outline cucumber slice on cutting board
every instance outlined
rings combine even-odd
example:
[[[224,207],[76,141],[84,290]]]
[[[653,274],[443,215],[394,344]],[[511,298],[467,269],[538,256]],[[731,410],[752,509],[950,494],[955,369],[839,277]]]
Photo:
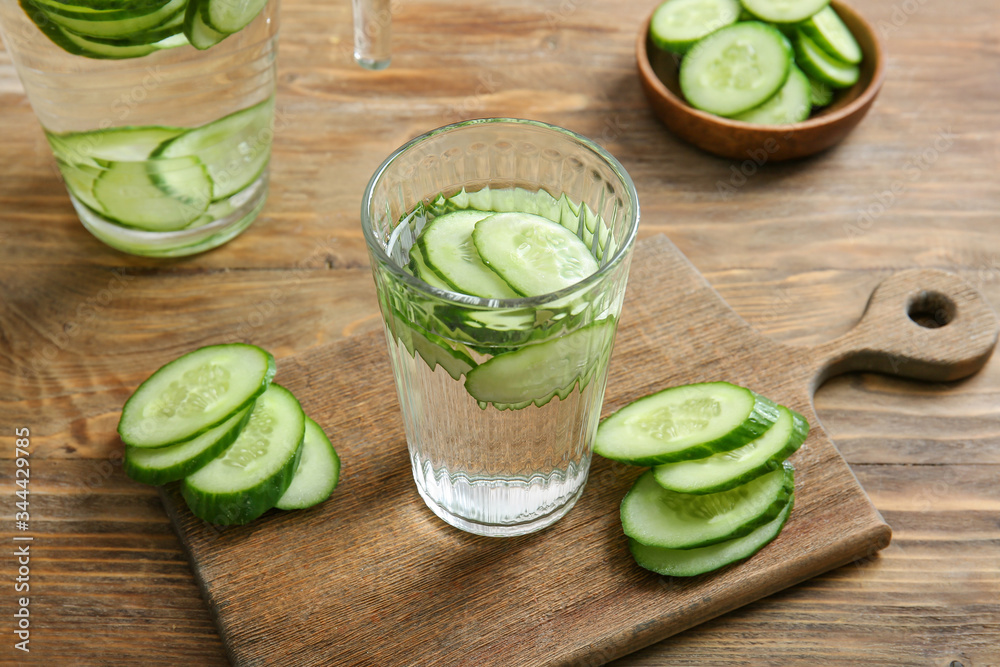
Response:
[[[809,425],[803,416],[783,406],[779,406],[780,415],[774,425],[758,438],[739,448],[700,459],[662,464],[654,468],[654,477],[658,484],[666,489],[680,493],[704,494],[730,490],[777,468],[801,446],[808,434]]]
[[[477,222],[471,236],[476,249],[484,264],[495,272],[520,295],[535,296],[554,292],[577,283],[598,270],[597,261],[582,240],[567,228],[540,215],[516,212],[494,214]]]
[[[684,54],[700,39],[725,26],[736,22],[741,12],[742,8],[738,0],[665,0],[653,13],[650,24],[650,37],[656,46],[666,51],[678,54]]]
[[[657,483],[653,471],[649,470],[638,478],[621,503],[620,511],[623,530],[626,535],[644,545],[672,549],[687,549],[705,546],[744,536],[777,517],[788,501],[794,490],[794,474],[791,466],[785,462],[782,467],[735,488],[712,494],[692,494],[678,493],[665,489]]]
[[[759,18],[774,23],[797,23],[807,19],[829,5],[829,0],[741,0],[743,5],[750,13]]]
[[[693,107],[722,116],[734,116],[760,105],[777,92],[785,82],[793,60],[792,48],[786,37],[774,26],[755,21],[733,24],[712,33],[698,42],[686,55],[680,64],[679,83],[685,98]]]
[[[598,429],[594,452],[604,457],[637,465],[655,465],[668,462],[702,458],[738,448],[759,437],[777,421],[779,415],[778,406],[772,401],[746,388],[725,382],[711,382],[671,387],[634,401],[603,420]]]
[[[720,542],[709,546],[687,549],[669,549],[644,545],[633,539],[629,539],[629,548],[636,562],[642,567],[662,575],[689,577],[712,571],[752,556],[773,540],[782,530],[793,508],[794,502],[793,493],[776,518],[744,536]]]
[[[128,447],[157,448],[188,441],[219,425],[250,405],[267,389],[276,369],[273,355],[254,345],[234,343],[202,347],[184,355],[160,368],[141,384],[124,405],[118,428],[122,440]]]
[[[340,460],[332,444],[320,426],[310,418],[305,417],[305,432],[301,454],[290,485],[275,504],[278,509],[289,510],[308,508],[328,499],[338,483],[340,470]]]
[[[159,485],[179,480],[194,472],[222,453],[226,448],[234,442],[249,419],[252,409],[251,405],[237,413],[221,424],[186,442],[171,446],[152,449],[126,446],[123,464],[123,469],[130,478],[136,481],[148,484]]]
[[[305,432],[305,416],[298,401],[289,391],[277,384],[271,384],[256,401],[248,422],[234,443],[219,456],[186,478],[181,485],[181,493],[193,513],[200,518],[219,525],[246,524],[273,507],[290,486],[298,464]]]
[[[518,293],[484,263],[473,242],[473,233],[477,222],[493,214],[477,210],[458,210],[438,217],[428,223],[417,242],[420,254],[429,269],[453,291],[477,297],[502,299],[520,297]]]

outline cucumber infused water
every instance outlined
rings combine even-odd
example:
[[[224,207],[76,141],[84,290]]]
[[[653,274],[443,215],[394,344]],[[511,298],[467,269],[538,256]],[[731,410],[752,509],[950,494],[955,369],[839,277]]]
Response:
[[[638,216],[633,187],[618,162],[579,136],[537,122],[489,119],[457,124],[419,138],[390,157],[369,185],[362,213],[417,490],[432,511],[451,525],[476,534],[507,536],[537,531],[565,515],[581,495],[588,473]],[[411,158],[423,169],[414,179]]]
[[[233,3],[222,0],[124,0],[102,7],[85,0],[0,0],[0,27],[34,110],[42,125],[73,204],[84,226],[106,244],[132,254],[155,256],[188,255],[215,247],[234,237],[252,222],[265,203],[274,119],[277,0]]]

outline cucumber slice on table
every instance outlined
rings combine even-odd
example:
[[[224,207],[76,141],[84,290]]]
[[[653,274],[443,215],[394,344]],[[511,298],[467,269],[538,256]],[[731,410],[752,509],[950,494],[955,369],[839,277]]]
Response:
[[[301,454],[290,485],[274,506],[283,510],[304,509],[315,505],[329,498],[339,481],[340,460],[332,444],[318,424],[307,416],[305,422],[305,432]]]
[[[489,403],[498,409],[519,409],[533,404],[541,408],[554,397],[564,398],[577,386],[583,389],[610,353],[616,320],[609,318],[588,325],[563,336],[537,344],[530,344],[512,351],[499,354],[469,371],[466,377],[465,388],[485,408]]]
[[[794,491],[794,474],[791,466],[785,462],[782,467],[733,489],[711,494],[692,494],[678,493],[665,489],[657,483],[653,471],[649,470],[640,476],[622,501],[620,511],[623,530],[627,536],[645,545],[671,549],[687,549],[706,546],[747,535],[779,515]]]
[[[171,446],[152,449],[126,446],[123,467],[127,475],[133,480],[147,484],[158,485],[179,480],[193,473],[218,456],[235,441],[241,431],[248,421],[252,410],[250,406],[237,413],[221,424],[186,442]]]
[[[650,24],[650,37],[655,45],[664,50],[679,54],[687,52],[697,41],[718,29],[736,22],[740,14],[742,8],[738,0],[665,0],[653,13]]]
[[[188,441],[219,425],[250,405],[267,389],[276,370],[274,358],[267,351],[252,345],[234,343],[203,347],[184,355],[160,368],[141,384],[124,405],[118,428],[122,440],[128,447],[157,448]]]
[[[776,125],[796,123],[808,118],[812,108],[812,92],[809,79],[800,69],[792,65],[785,83],[774,95],[762,104],[738,115],[732,116],[733,120],[766,125]]]
[[[93,195],[106,217],[127,226],[153,231],[173,231],[185,228],[203,214],[211,201],[212,183],[204,166],[196,157],[188,157],[169,160],[153,160],[148,163],[136,162],[114,162],[94,181]]]
[[[743,5],[750,13],[759,18],[774,23],[797,23],[807,19],[829,5],[829,0],[741,0]]]
[[[289,391],[277,384],[271,384],[257,400],[248,422],[234,443],[219,456],[186,478],[181,485],[181,492],[192,512],[201,519],[220,525],[246,524],[273,507],[290,486],[300,457],[305,430],[305,417],[299,402]]]
[[[863,56],[860,46],[850,30],[832,7],[827,6],[801,24],[800,28],[814,43],[836,59],[851,64],[859,64]]]
[[[241,191],[259,177],[268,161],[273,133],[273,96],[262,102],[191,130],[165,142],[151,154],[155,158],[197,158],[206,168],[211,183],[210,200],[219,200]],[[165,170],[157,170],[157,175],[165,179],[170,179]],[[168,186],[167,191],[177,192]]]
[[[668,490],[680,493],[703,494],[729,490],[748,482],[781,466],[782,462],[797,450],[808,435],[809,423],[799,414],[783,406],[779,406],[780,415],[776,423],[761,436],[739,448],[700,459],[662,464],[654,468],[654,476],[657,483]]]
[[[782,530],[793,508],[795,498],[793,493],[776,518],[744,536],[728,540],[704,547],[685,549],[668,549],[644,545],[633,539],[629,539],[629,548],[635,560],[642,567],[665,576],[694,576],[715,570],[735,562],[748,558],[759,551],[776,537]]]
[[[489,212],[474,210],[459,210],[437,217],[427,225],[417,242],[420,252],[428,267],[455,292],[485,298],[517,298],[521,296],[497,274],[484,263],[473,242],[473,233],[477,222],[493,214]]]
[[[534,296],[554,292],[577,283],[598,270],[597,262],[583,241],[567,228],[539,215],[515,212],[491,215],[476,223],[472,236],[475,248],[484,263],[521,295]]]
[[[204,22],[210,27],[220,33],[230,34],[240,31],[256,17],[267,3],[267,0],[200,0],[201,11]]]
[[[796,33],[795,42],[796,63],[809,77],[835,88],[846,88],[857,82],[860,76],[860,68],[856,65],[841,61],[829,54],[817,45],[804,32],[800,31]]]
[[[759,437],[777,421],[780,413],[775,403],[746,388],[725,382],[712,382],[671,387],[638,399],[606,418],[598,428],[594,451],[604,457],[637,465],[655,465],[668,462],[702,458],[738,448]]]
[[[786,37],[775,27],[758,21],[737,23],[718,30],[699,41],[682,60],[679,72],[679,84],[686,100],[696,108],[722,116],[734,116],[760,105],[777,92],[785,82],[793,60],[792,48]]]

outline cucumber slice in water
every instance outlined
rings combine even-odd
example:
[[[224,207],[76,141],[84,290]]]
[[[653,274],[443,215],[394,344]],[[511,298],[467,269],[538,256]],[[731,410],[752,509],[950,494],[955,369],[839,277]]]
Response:
[[[411,247],[409,256],[410,260],[407,266],[408,271],[415,277],[423,281],[433,287],[447,291],[454,291],[455,288],[450,285],[446,282],[428,266],[418,242]]]
[[[794,491],[794,474],[791,466],[785,462],[782,467],[733,489],[717,493],[696,495],[675,492],[665,489],[657,483],[652,470],[648,470],[639,477],[621,503],[620,511],[623,530],[627,536],[644,545],[672,549],[687,549],[702,547],[747,535],[779,515]]]
[[[181,492],[192,512],[208,522],[222,525],[247,524],[273,507],[289,487],[298,464],[305,432],[305,416],[297,399],[286,389],[272,383],[257,400],[248,422],[234,443],[219,456],[186,478],[181,485]]]
[[[794,503],[794,495],[792,495],[777,517],[745,536],[728,540],[704,547],[688,549],[667,549],[644,545],[632,539],[629,540],[629,548],[637,564],[644,568],[662,575],[689,577],[712,571],[752,556],[773,540],[782,530],[792,510]]]
[[[93,195],[106,217],[123,225],[151,231],[173,231],[182,229],[198,218],[206,211],[211,199],[212,184],[203,164],[196,158],[191,156],[169,160],[153,160],[149,162],[114,162],[94,181]]]
[[[241,191],[258,178],[269,160],[273,131],[273,97],[262,102],[186,132],[164,143],[151,156],[155,158],[196,158],[205,166],[211,181],[210,200],[219,200]],[[161,170],[157,170],[159,177],[168,178]]]
[[[807,19],[829,5],[829,0],[742,0],[742,4],[750,13],[759,18],[774,23],[797,23]]]
[[[677,493],[704,494],[725,491],[746,483],[781,466],[782,462],[797,450],[808,435],[809,425],[803,416],[783,406],[779,406],[780,415],[776,423],[761,436],[739,448],[700,459],[662,464],[654,468],[655,479],[660,486]]]
[[[810,77],[818,81],[825,83],[833,88],[847,88],[857,82],[860,76],[860,68],[856,65],[841,61],[826,52],[818,46],[803,32],[799,31],[796,35],[795,42],[796,63]]]
[[[59,134],[55,133],[46,133],[47,138],[57,158],[69,164],[86,164],[101,168],[106,167],[115,162],[144,161],[163,143],[178,136],[184,132],[183,128],[149,126],[145,127],[125,127],[83,132]]]
[[[746,388],[725,382],[712,382],[671,387],[636,400],[603,420],[598,429],[594,452],[604,457],[637,465],[655,465],[668,462],[702,458],[738,448],[759,437],[777,421],[779,414],[778,405]]]
[[[650,24],[650,37],[655,45],[661,49],[678,54],[686,53],[697,41],[718,29],[736,22],[742,9],[738,0],[665,0],[653,13]]]
[[[433,370],[440,365],[453,379],[457,380],[477,365],[468,355],[452,346],[448,341],[433,333],[420,330],[411,324],[397,311],[393,309],[386,320],[388,332],[409,352],[411,357],[418,356]]]
[[[682,60],[679,72],[679,83],[686,100],[696,108],[722,116],[734,116],[760,105],[773,95],[785,83],[793,58],[792,47],[785,36],[774,26],[755,21],[737,23],[718,30],[699,41]]]
[[[179,480],[191,474],[215,458],[234,442],[249,419],[252,409],[252,405],[237,413],[224,422],[189,441],[175,445],[153,449],[126,446],[123,469],[132,480],[148,484],[159,485]]]
[[[157,448],[188,441],[217,426],[253,403],[267,388],[276,371],[274,358],[267,351],[252,345],[235,343],[202,347],[163,366],[142,383],[124,405],[118,427],[119,436],[128,447]]]
[[[95,38],[105,38],[129,40],[139,33],[143,33],[159,26],[180,15],[188,0],[169,0],[171,1],[151,12],[118,19],[111,19],[103,17],[95,17],[86,19],[65,16],[55,13],[49,15],[52,21],[62,27],[79,35]],[[152,43],[156,39],[143,43]]]
[[[557,396],[562,400],[577,386],[583,389],[610,352],[616,321],[610,318],[595,322],[563,336],[537,344],[531,344],[493,357],[468,372],[465,385],[468,392],[485,408],[488,403],[499,409],[520,408],[533,404],[541,407]]]
[[[812,101],[810,81],[796,66],[792,65],[785,83],[774,95],[762,104],[748,111],[732,116],[733,120],[751,123],[769,125],[778,125],[796,123],[808,118],[812,108]]]
[[[492,214],[488,212],[473,210],[459,210],[437,217],[427,225],[417,241],[417,245],[427,266],[454,291],[465,294],[485,298],[517,298],[521,296],[484,263],[473,242],[473,233],[476,223]]]
[[[851,64],[859,64],[863,56],[860,46],[850,30],[832,7],[827,6],[801,24],[800,28],[814,43],[836,59]]]
[[[220,32],[214,29],[205,22],[202,7],[205,0],[189,0],[185,14],[183,32],[190,44],[200,50],[206,50],[219,43],[229,36],[229,33]]]
[[[201,9],[202,17],[207,26],[220,33],[230,34],[240,31],[250,23],[260,12],[267,3],[267,0],[201,0]]]
[[[536,296],[553,292],[575,284],[598,270],[597,262],[584,242],[567,228],[539,215],[516,212],[494,214],[477,222],[471,236],[477,252],[487,266],[494,271],[519,294],[526,296]]]
[[[305,509],[328,499],[339,482],[340,460],[332,444],[318,424],[310,418],[305,417],[305,432],[301,454],[290,485],[274,506],[283,510]]]

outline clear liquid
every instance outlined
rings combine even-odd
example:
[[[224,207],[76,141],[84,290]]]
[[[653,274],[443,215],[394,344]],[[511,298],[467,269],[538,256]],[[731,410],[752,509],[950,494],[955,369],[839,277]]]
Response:
[[[583,491],[590,465],[592,448],[603,400],[610,338],[592,350],[579,377],[586,379],[564,387],[551,386],[554,395],[538,397],[526,405],[497,405],[478,400],[464,385],[470,364],[483,364],[498,354],[513,354],[538,340],[503,346],[475,340],[477,334],[449,336],[403,320],[398,314],[387,317],[387,336],[403,413],[413,473],[418,490],[431,510],[447,522],[472,533],[496,536],[520,535],[547,526],[568,512]],[[508,191],[481,192],[473,198],[480,209],[491,203],[507,202],[506,211],[517,207],[554,212],[561,210],[548,195]],[[407,218],[406,229],[394,239],[408,249],[427,221],[451,206],[421,206]],[[611,316],[598,312],[581,325]],[[488,324],[493,313],[476,315]],[[545,374],[545,369],[535,367],[533,372]],[[578,206],[572,218],[580,219]]]
[[[137,143],[133,153],[122,159],[136,175],[135,183],[126,178],[118,184],[122,197],[104,197],[105,203],[94,196],[94,184],[109,166],[76,151],[61,150],[52,137],[59,136],[100,144],[105,133],[120,128],[198,128],[273,98],[275,89],[275,64],[277,45],[277,2],[272,0],[248,26],[203,52],[189,45],[163,49],[141,57],[121,59],[96,59],[68,53],[43,34],[16,1],[0,0],[0,27],[34,111],[49,138],[74,205],[84,225],[105,242],[127,252],[146,255],[179,255],[202,251],[226,241],[247,226],[262,206],[267,192],[267,164],[274,127],[246,139],[222,135],[214,147],[202,147],[194,156],[217,177],[240,172],[239,162],[251,160],[262,165],[238,191],[213,192],[196,189],[170,202],[167,190],[162,198],[140,178],[152,164],[148,157],[155,147]],[[197,210],[184,225],[173,224],[164,229],[121,215],[121,200],[133,198],[131,209],[143,198],[153,199],[152,205],[186,205]],[[179,164],[168,166],[182,182],[186,180]]]

